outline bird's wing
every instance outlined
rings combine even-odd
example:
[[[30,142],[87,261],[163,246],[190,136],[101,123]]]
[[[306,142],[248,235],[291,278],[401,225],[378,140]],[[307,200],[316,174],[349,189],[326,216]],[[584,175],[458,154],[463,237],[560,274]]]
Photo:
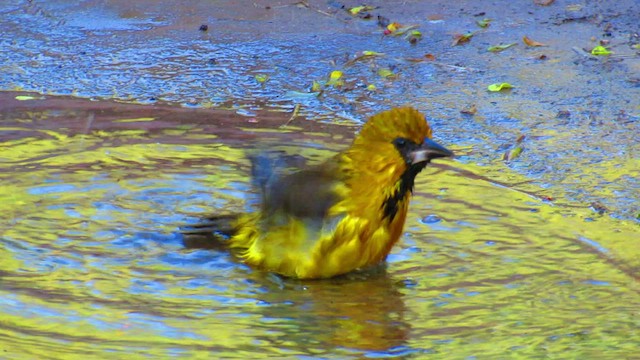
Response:
[[[292,169],[286,174],[282,174],[282,160],[268,160],[261,156],[252,158],[252,168],[253,182],[262,193],[263,200],[262,209],[266,216],[276,214],[296,217],[302,219],[323,221],[329,209],[339,200],[334,189],[341,182],[340,173],[334,170],[334,166],[330,166],[331,160],[321,166]]]
[[[280,212],[284,214],[301,218],[322,220],[326,215],[330,207],[338,201],[334,189],[338,181],[337,177],[333,174],[329,174],[323,171],[312,169],[305,169],[286,176],[273,183],[273,184],[268,190],[264,205],[267,213]]]

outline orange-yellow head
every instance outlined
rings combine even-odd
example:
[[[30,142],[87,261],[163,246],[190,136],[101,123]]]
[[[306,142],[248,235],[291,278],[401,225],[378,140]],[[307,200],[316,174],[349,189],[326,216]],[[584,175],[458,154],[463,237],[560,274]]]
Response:
[[[432,159],[449,156],[454,156],[452,152],[432,140],[432,132],[424,116],[415,109],[408,107],[392,109],[372,116],[364,126],[355,139],[351,147],[346,153],[352,176],[351,188],[355,195],[360,194],[361,198],[382,197],[385,204],[385,216],[394,217],[398,209],[398,203],[404,201],[405,197],[412,191],[415,177]],[[378,189],[376,194],[372,189]]]
[[[432,140],[432,132],[424,116],[416,110],[410,107],[396,108],[372,116],[364,126],[354,141],[352,151],[367,153],[369,157],[375,154],[382,154],[387,163],[404,163],[406,167],[421,165],[420,170],[433,159],[453,155],[453,153]]]

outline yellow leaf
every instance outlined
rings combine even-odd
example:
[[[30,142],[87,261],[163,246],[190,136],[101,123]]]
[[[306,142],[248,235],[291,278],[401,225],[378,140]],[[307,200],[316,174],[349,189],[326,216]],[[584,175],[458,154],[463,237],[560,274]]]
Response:
[[[326,85],[335,86],[342,86],[344,83],[342,79],[343,75],[343,71],[336,70],[331,72],[329,80]]]
[[[418,28],[418,26],[416,25],[408,25],[406,26],[400,26],[396,31],[392,32],[392,35],[395,36],[399,36],[403,35],[407,33],[411,30]]]
[[[265,74],[258,74],[254,76],[254,77],[257,82],[261,84],[265,83],[269,78],[269,76]]]
[[[388,25],[387,26],[387,30],[391,33],[392,33],[398,30],[401,26],[400,24],[396,22],[393,22]]]
[[[314,80],[312,84],[311,91],[314,92],[320,92],[322,89],[322,87],[320,83]]]
[[[365,56],[384,56],[384,53],[381,53],[373,51],[364,51],[361,53]]]
[[[330,81],[334,80],[333,81],[341,79],[343,75],[343,72],[338,70],[334,70],[336,71],[332,71],[330,75]]]
[[[489,47],[487,50],[491,52],[499,52],[504,50],[517,44],[515,43],[509,43],[511,44],[502,45],[498,45]]]
[[[454,40],[452,44],[452,46],[459,45],[470,41],[470,40],[473,36],[476,33],[471,32],[470,33],[462,34],[458,34],[454,35]]]
[[[23,101],[28,100],[32,100],[41,99],[36,97],[23,95],[19,95],[15,97],[16,100]]]
[[[534,47],[546,46],[547,45],[533,40],[527,37],[528,36],[523,36],[523,41],[527,46]]]
[[[366,7],[364,6],[359,6],[351,8],[350,7],[349,11],[352,15],[356,15],[360,12]]]
[[[502,90],[508,89],[514,87],[509,83],[504,82],[502,83],[497,83],[489,85],[487,89],[492,92],[498,92]]]
[[[394,78],[397,76],[394,72],[389,69],[385,68],[383,68],[378,70],[378,75],[384,78],[385,78],[389,79]]]
[[[376,7],[363,5],[364,6],[357,6],[349,9],[349,12],[353,15],[358,15],[360,12],[374,10],[375,8]]]
[[[606,48],[602,46],[597,46],[593,48],[591,52],[592,55],[600,56],[604,56],[612,54],[613,53]]]
[[[369,91],[373,91],[377,90],[377,88],[374,84],[370,84],[367,86],[367,90]]]

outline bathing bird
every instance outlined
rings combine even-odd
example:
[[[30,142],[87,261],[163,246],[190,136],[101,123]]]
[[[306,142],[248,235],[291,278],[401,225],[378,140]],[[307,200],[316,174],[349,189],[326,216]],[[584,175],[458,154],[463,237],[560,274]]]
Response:
[[[225,235],[224,245],[243,262],[256,268],[297,279],[315,279],[328,278],[382,263],[402,235],[416,176],[434,159],[453,156],[453,152],[432,140],[432,131],[425,117],[412,107],[401,107],[382,112],[370,117],[347,149],[317,165],[303,167],[287,173],[279,171],[278,160],[262,154],[252,158],[252,180],[261,195],[257,209],[253,212],[214,218],[212,224],[218,224],[217,233]]]

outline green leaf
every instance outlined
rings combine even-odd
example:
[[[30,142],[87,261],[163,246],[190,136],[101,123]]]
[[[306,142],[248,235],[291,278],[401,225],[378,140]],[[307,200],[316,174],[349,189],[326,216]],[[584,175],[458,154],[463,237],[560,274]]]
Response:
[[[597,46],[593,48],[591,52],[592,55],[600,56],[604,56],[612,54],[613,53],[606,48],[602,46]]]
[[[502,83],[498,83],[492,84],[487,87],[488,91],[495,92],[497,92],[508,89],[513,88],[513,86],[509,83],[504,82]]]
[[[269,79],[269,75],[265,74],[258,74],[254,76],[255,79],[258,83],[263,84]]]
[[[504,50],[517,44],[515,43],[511,43],[509,44],[492,46],[487,49],[488,51],[493,52],[499,52]]]
[[[378,75],[384,78],[391,79],[396,77],[397,76],[394,72],[389,69],[385,68],[382,68],[377,71]]]
[[[372,6],[361,5],[363,6],[357,6],[349,9],[348,11],[353,15],[358,15],[360,12],[373,10],[376,8]]]

